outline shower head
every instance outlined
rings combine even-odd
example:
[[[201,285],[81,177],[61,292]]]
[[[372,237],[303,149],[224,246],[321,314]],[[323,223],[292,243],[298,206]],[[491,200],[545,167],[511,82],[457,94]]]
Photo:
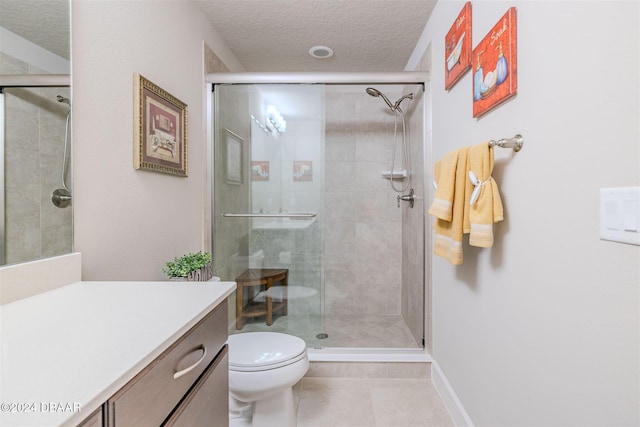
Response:
[[[375,88],[370,87],[366,89],[367,94],[374,97],[381,97],[389,107],[392,111],[396,109],[395,108],[394,106],[384,94]]]
[[[375,88],[370,87],[366,89],[366,93],[374,97],[381,97],[389,107],[393,111],[398,111],[402,112],[402,109],[400,107],[401,102],[405,99],[413,99],[413,92],[403,96],[399,99],[393,105],[390,101],[384,94]]]
[[[370,87],[369,86],[366,90],[367,93],[372,96],[375,97],[381,96],[382,94],[380,91],[374,88]]]
[[[69,106],[71,105],[70,102],[69,98],[59,95],[57,95],[57,101],[59,102],[68,104]]]

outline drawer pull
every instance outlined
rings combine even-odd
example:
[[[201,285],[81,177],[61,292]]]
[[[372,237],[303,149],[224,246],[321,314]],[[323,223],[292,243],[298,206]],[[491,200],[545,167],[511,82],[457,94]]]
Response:
[[[201,362],[205,360],[207,354],[206,347],[203,345],[197,348],[200,349],[204,352],[203,353],[200,359],[190,366],[186,368],[176,372],[173,375],[173,379],[177,379],[186,374],[197,367]]]

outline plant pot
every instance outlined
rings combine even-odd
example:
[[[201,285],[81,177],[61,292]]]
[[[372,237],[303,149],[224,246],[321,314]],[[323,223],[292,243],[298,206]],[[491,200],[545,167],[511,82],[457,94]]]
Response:
[[[213,277],[213,267],[211,262],[204,267],[192,272],[186,277],[186,281],[207,281]]]
[[[211,280],[214,276],[213,275],[213,267],[211,263],[210,263],[205,266],[188,274],[188,276],[184,277],[170,277],[169,280],[172,281],[207,281]]]

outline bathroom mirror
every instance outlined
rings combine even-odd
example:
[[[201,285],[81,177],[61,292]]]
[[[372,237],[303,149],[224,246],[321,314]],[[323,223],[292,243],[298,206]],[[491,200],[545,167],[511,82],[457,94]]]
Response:
[[[31,261],[72,252],[72,234],[71,125],[70,32],[70,0],[0,0],[0,107],[0,266]]]

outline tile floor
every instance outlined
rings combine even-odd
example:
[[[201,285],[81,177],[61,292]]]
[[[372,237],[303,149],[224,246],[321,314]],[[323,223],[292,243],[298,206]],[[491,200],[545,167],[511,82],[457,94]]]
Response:
[[[453,427],[454,425],[431,380],[429,363],[340,363],[312,362],[307,374],[294,388],[294,396],[297,407],[298,427]]]
[[[286,315],[288,316],[274,316],[274,322],[271,326],[267,326],[263,317],[247,320],[242,330],[234,332],[272,331],[295,335],[305,340],[309,347],[386,348],[417,348],[422,347],[416,341],[403,319],[401,315],[369,315],[347,316],[333,316],[323,319],[319,316]],[[318,339],[316,335],[323,332],[329,335],[327,339]]]
[[[293,389],[297,409],[298,427],[453,427],[454,425],[431,380],[429,363],[328,363],[316,362],[311,364],[309,372]],[[266,326],[263,318],[249,319],[242,331],[233,332],[271,331],[287,333],[303,337],[309,347],[386,348],[420,348],[401,316],[337,316],[323,320],[318,317],[289,315],[274,317],[274,325]],[[319,339],[315,336],[323,331],[329,335],[327,339]]]

